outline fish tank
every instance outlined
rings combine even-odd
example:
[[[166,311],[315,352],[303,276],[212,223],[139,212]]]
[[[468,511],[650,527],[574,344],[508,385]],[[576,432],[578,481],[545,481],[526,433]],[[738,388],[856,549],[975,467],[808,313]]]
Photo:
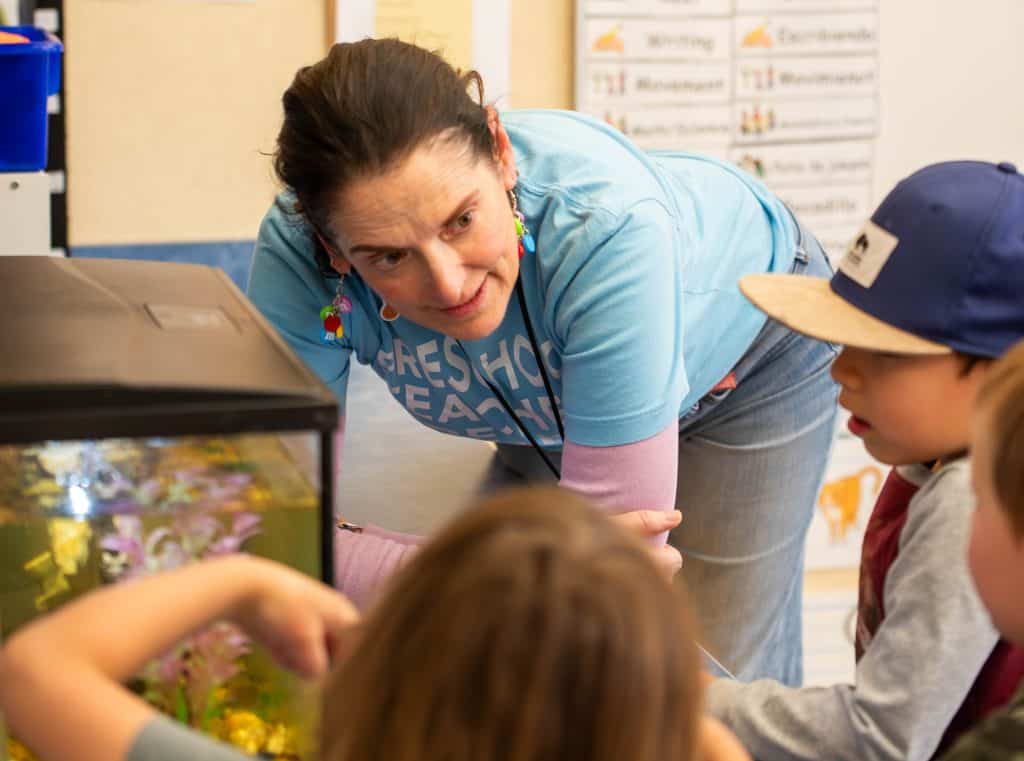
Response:
[[[221,271],[201,266],[155,262],[0,256],[0,357],[0,561],[0,641],[32,620],[93,589],[232,552],[257,553],[329,582],[333,576],[333,438],[338,412],[332,393],[300,362],[273,329]],[[128,686],[165,714],[259,758],[292,761],[314,760],[318,700],[307,685],[276,665],[269,655],[230,624],[217,622],[146,664]],[[33,758],[30,751],[0,725],[0,757],[20,761]]]

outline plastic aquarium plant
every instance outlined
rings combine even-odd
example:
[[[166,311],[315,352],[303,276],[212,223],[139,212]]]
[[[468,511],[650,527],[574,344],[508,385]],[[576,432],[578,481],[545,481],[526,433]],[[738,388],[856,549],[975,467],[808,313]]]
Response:
[[[260,532],[261,516],[251,512],[222,513],[222,506],[238,499],[252,478],[244,473],[212,474],[200,467],[175,472],[170,480],[153,479],[143,484],[133,496],[143,505],[172,515],[168,524],[148,529],[138,514],[118,514],[113,519],[114,530],[100,539],[105,575],[112,580],[124,580],[239,551],[246,540]],[[221,688],[242,671],[242,657],[250,653],[250,642],[242,632],[222,622],[194,635],[145,667],[140,677],[143,695],[152,703],[184,723],[199,729],[209,729],[210,721],[221,716]]]
[[[31,472],[30,485],[50,509],[77,516],[47,518],[48,550],[28,562],[24,570],[39,581],[42,593],[36,600],[37,610],[46,610],[67,598],[69,580],[90,564],[88,558],[99,549],[98,568],[101,581],[114,583],[243,550],[247,540],[262,532],[262,516],[250,508],[268,503],[269,493],[252,475],[256,468],[240,458],[232,443],[218,438],[180,442],[153,440],[140,449],[135,442],[48,444],[31,452],[31,463],[20,462],[21,473]],[[234,626],[220,622],[194,635],[145,666],[132,685],[150,704],[185,724],[229,742],[248,753],[283,761],[298,759],[299,731],[287,688],[269,668],[269,661],[254,656],[250,639]],[[32,758],[10,737],[7,751],[12,758]]]

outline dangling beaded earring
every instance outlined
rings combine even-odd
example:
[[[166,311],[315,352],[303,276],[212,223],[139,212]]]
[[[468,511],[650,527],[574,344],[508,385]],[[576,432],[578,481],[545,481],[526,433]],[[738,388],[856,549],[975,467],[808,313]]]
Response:
[[[393,322],[400,316],[397,310],[393,307],[385,303],[380,307],[379,314],[381,319],[387,322]]]
[[[345,277],[343,273],[339,278],[335,296],[331,304],[323,308],[320,312],[320,316],[323,326],[322,340],[327,343],[333,343],[344,336],[344,331],[340,315],[352,311],[351,301],[342,291]]]
[[[513,189],[509,189],[508,194],[513,213],[516,232],[518,239],[518,253],[519,259],[522,259],[525,253],[533,254],[536,249],[535,241],[525,224],[525,219],[522,213],[518,209],[517,198]]]

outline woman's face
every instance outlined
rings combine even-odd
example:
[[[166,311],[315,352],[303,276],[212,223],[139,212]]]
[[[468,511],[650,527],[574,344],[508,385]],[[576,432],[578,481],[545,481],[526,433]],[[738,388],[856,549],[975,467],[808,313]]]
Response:
[[[517,238],[507,190],[514,186],[516,174],[509,139],[496,119],[492,121],[498,159],[477,156],[464,140],[443,135],[416,148],[401,164],[383,174],[354,181],[339,200],[333,221],[340,253],[331,262],[341,272],[353,267],[367,284],[404,318],[459,340],[476,340],[491,334],[502,321],[518,274]]]

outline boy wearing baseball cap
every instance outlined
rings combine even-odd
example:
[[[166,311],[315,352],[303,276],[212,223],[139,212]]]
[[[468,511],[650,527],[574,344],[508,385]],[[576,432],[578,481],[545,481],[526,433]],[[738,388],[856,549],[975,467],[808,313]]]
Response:
[[[851,413],[849,427],[876,459],[894,466],[869,519],[862,551],[856,637],[856,683],[799,689],[766,680],[745,684],[716,679],[708,693],[708,710],[730,727],[755,759],[928,760],[986,714],[1007,703],[1024,674],[1024,651],[999,638],[975,590],[966,567],[965,550],[974,503],[966,454],[973,401],[990,362],[1024,336],[1024,179],[1010,163],[950,162],[925,167],[897,185],[855,237],[831,281],[788,275],[747,276],[740,281],[742,293],[770,316],[799,332],[844,346],[831,371],[840,387],[839,403]]]

